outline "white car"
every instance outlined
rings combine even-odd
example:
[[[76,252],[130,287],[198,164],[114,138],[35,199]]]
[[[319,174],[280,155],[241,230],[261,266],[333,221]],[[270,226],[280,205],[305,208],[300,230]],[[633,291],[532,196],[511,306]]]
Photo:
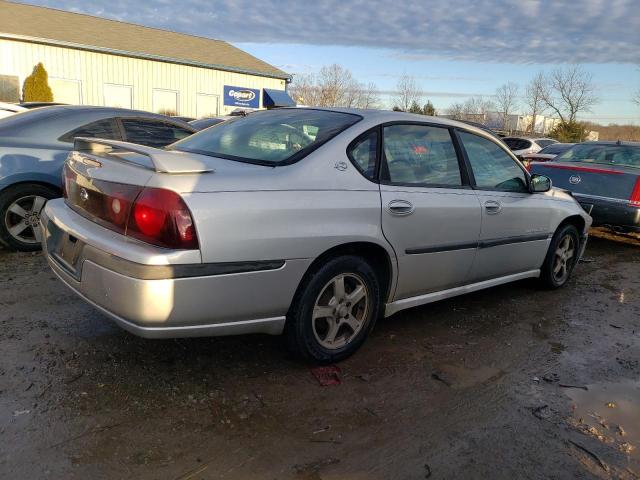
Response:
[[[13,115],[20,112],[27,111],[27,109],[16,104],[8,103],[4,102],[0,102],[0,119]]]
[[[551,144],[558,143],[556,140],[549,138],[540,138],[518,137],[504,137],[502,140],[511,150],[514,155],[520,158],[525,154],[536,153]]]

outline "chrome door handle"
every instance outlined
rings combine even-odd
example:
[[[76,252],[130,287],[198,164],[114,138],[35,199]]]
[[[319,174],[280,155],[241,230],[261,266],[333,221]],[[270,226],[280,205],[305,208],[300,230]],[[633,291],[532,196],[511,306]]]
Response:
[[[489,214],[498,214],[502,209],[502,205],[500,202],[493,200],[487,200],[483,205],[488,215]]]
[[[415,208],[411,202],[404,200],[393,200],[388,203],[388,211],[392,214],[401,216],[404,215],[409,215],[414,212]]]

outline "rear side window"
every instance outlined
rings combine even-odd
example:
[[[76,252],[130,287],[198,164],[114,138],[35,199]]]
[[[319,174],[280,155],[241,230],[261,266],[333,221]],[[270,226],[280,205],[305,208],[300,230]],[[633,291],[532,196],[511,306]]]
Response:
[[[510,192],[528,192],[526,176],[522,169],[515,162],[499,145],[485,138],[466,132],[460,132],[459,134],[475,178],[476,185],[479,189]]]
[[[122,118],[122,123],[124,130],[126,141],[143,145],[154,147],[163,147],[190,136],[192,132],[182,127],[161,121],[148,119],[132,119]]]
[[[378,129],[369,132],[352,144],[348,151],[348,155],[356,166],[361,172],[366,177],[370,180],[374,180],[375,176],[377,160]]]
[[[114,119],[104,119],[84,125],[69,132],[60,137],[60,141],[67,142],[73,142],[76,137],[85,137],[106,139],[115,140],[121,140],[120,134]]]
[[[383,136],[383,164],[381,174],[381,180],[395,184],[426,186],[454,187],[462,185],[461,175],[457,155],[448,129],[424,125],[406,125],[401,124],[384,127]]]
[[[518,138],[504,138],[503,141],[511,150],[522,150],[530,148],[532,144],[529,140]]]

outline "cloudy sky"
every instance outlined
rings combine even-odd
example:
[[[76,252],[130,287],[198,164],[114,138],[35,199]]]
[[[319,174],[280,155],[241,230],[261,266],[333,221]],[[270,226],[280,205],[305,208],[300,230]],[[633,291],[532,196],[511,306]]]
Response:
[[[85,13],[155,27],[226,40],[293,74],[315,72],[324,64],[338,63],[350,69],[360,82],[373,82],[383,91],[393,90],[399,76],[405,73],[415,76],[428,97],[440,108],[471,95],[490,95],[501,84],[511,80],[523,85],[539,70],[549,70],[566,63],[579,62],[593,75],[602,101],[584,118],[602,122],[640,122],[640,108],[631,103],[632,94],[640,88],[640,6],[637,0],[459,0],[406,2],[385,0],[323,0],[312,2],[293,0],[149,0],[134,2],[127,0],[28,0],[23,2]]]

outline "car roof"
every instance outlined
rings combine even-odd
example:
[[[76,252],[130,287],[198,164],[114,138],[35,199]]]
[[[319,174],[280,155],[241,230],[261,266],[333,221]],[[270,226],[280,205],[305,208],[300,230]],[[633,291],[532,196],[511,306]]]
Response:
[[[429,116],[389,110],[367,109],[363,109],[339,107],[284,107],[276,110],[291,109],[297,109],[314,110],[335,112],[359,115],[365,120],[370,120],[379,123],[402,121],[412,122],[433,123],[460,128],[468,131],[472,131],[496,139],[495,135],[493,135],[485,129],[477,127],[471,124],[443,117]]]
[[[61,105],[57,106],[49,106],[36,108],[15,114],[0,120],[0,136],[32,136],[41,133],[45,137],[57,138],[60,134],[87,123],[110,117],[140,117],[168,121],[174,124],[195,132],[195,128],[186,122],[159,114],[137,110],[133,110],[124,108],[110,107],[71,105]]]
[[[640,142],[624,141],[619,140],[617,141],[589,141],[583,142],[580,144],[589,145],[594,145],[613,146],[617,145],[622,146],[627,146],[640,147]]]
[[[509,136],[502,138],[505,139],[520,139],[532,141],[541,140],[554,140],[553,138],[547,137],[542,137],[522,136]]]

